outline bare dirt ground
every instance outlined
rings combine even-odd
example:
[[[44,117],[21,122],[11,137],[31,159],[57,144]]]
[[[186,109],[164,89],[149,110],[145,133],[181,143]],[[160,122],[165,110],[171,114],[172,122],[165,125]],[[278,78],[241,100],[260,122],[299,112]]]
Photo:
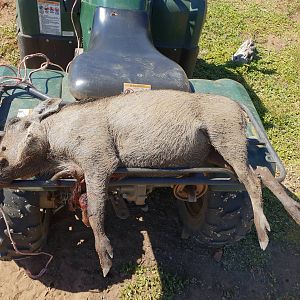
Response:
[[[300,246],[293,246],[272,241],[267,251],[267,262],[259,262],[260,258],[253,257],[253,261],[249,265],[243,266],[243,262],[238,260],[245,259],[237,253],[218,263],[210,256],[210,251],[202,246],[199,242],[196,235],[188,240],[180,240],[180,228],[174,204],[166,198],[160,197],[150,203],[149,212],[145,213],[137,208],[131,208],[131,217],[127,220],[118,220],[110,209],[107,226],[108,232],[114,246],[114,262],[111,274],[105,279],[100,275],[98,261],[94,248],[92,231],[75,219],[73,214],[66,211],[62,211],[56,215],[52,223],[50,236],[46,250],[54,255],[54,259],[45,275],[40,280],[32,280],[25,274],[23,268],[19,268],[15,262],[0,262],[0,299],[110,299],[119,299],[123,288],[135,275],[125,267],[127,263],[148,266],[158,265],[162,276],[164,271],[189,281],[181,292],[175,293],[172,298],[177,299],[299,299],[300,291],[299,279],[300,275]],[[33,272],[38,272],[43,266],[45,261],[35,258],[29,260],[26,266]],[[162,297],[153,299],[165,299],[163,291]],[[244,252],[248,249],[240,245]],[[163,280],[161,289],[164,290]]]

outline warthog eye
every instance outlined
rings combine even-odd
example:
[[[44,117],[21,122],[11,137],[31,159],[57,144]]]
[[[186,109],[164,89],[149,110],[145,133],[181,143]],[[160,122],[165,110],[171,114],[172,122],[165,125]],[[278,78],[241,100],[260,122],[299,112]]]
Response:
[[[5,146],[2,146],[1,150],[4,151],[7,149]]]
[[[31,124],[31,122],[29,121],[25,121],[24,125],[24,129],[30,128],[29,127]]]

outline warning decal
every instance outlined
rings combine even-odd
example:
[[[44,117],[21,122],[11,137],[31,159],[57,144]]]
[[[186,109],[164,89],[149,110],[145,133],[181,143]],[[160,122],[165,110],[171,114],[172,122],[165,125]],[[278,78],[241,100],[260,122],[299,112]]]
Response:
[[[44,34],[57,35],[61,35],[61,19],[60,2],[43,0],[37,0],[40,29],[40,33]]]
[[[151,90],[151,85],[143,84],[126,83],[124,83],[123,86],[123,91],[125,94],[129,93],[133,93],[138,91],[147,90]]]
[[[19,109],[17,115],[17,117],[21,118],[27,116],[31,114],[32,110],[33,109]]]

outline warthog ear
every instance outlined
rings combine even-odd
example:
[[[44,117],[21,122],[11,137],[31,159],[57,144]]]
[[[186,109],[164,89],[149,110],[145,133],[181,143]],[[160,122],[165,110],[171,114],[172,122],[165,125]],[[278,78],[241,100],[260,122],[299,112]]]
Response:
[[[40,126],[39,122],[34,122],[36,126],[27,132],[26,136],[19,142],[17,150],[17,161],[20,162],[25,162],[29,159],[36,156],[41,155],[45,152],[45,148],[46,144],[41,133],[38,128]]]
[[[50,115],[55,113],[59,111],[61,108],[60,103],[61,105],[62,99],[58,98],[52,98],[43,101],[33,109],[32,114],[32,116],[34,116],[38,117],[39,120],[41,120],[49,116]]]

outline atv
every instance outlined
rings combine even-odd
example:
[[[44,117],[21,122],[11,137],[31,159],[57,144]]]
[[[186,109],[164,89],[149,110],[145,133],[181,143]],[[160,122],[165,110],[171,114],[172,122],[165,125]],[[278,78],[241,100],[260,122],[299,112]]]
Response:
[[[17,36],[22,62],[20,67],[0,66],[0,130],[4,130],[7,120],[16,116],[21,117],[28,114],[41,101],[53,97],[62,98],[65,104],[88,98],[100,98],[147,89],[170,89],[188,91],[192,93],[206,93],[226,96],[239,103],[247,114],[248,160],[253,167],[264,166],[270,169],[272,173],[278,172],[277,180],[281,182],[287,174],[278,156],[270,144],[258,114],[246,90],[240,83],[227,79],[215,80],[191,79],[199,52],[198,43],[206,14],[207,0],[191,1],[157,0],[17,0]],[[148,168],[119,168],[110,183],[110,196],[117,215],[122,218],[128,217],[127,201],[143,206],[147,197],[156,187],[171,187],[176,198],[179,216],[183,226],[183,238],[193,231],[198,231],[202,243],[210,247],[219,248],[242,239],[250,231],[253,221],[253,212],[248,194],[230,169],[210,164],[201,168],[152,169]],[[17,257],[10,239],[9,232],[19,250],[27,253],[39,251],[46,241],[50,216],[66,205],[76,181],[68,178],[53,181],[43,176],[24,180],[16,180],[7,188],[1,190],[0,203],[7,220],[0,213],[0,256],[3,260]]]

